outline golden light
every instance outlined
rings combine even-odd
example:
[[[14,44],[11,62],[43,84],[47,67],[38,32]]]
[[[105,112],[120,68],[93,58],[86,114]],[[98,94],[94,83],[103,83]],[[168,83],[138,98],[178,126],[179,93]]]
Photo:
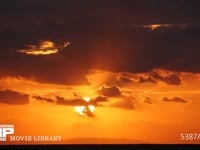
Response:
[[[41,43],[40,47],[41,49],[50,48],[54,47],[54,43],[50,41],[45,41]]]
[[[151,26],[152,31],[153,30],[162,26],[161,24],[154,24],[152,25]]]
[[[20,52],[32,55],[48,55],[57,53],[59,51],[56,49],[50,49],[45,51],[43,50],[36,50],[38,51],[32,50],[28,50],[30,51],[24,50],[20,50]]]
[[[83,101],[84,99],[87,103],[88,101],[89,103],[90,99],[89,97],[83,97]]]
[[[84,109],[87,107],[85,106],[75,106],[75,111],[79,113],[81,115],[87,115],[84,113]]]
[[[149,28],[152,30],[154,30],[160,27],[168,27],[172,25],[169,24],[153,24],[149,25],[145,25],[142,27]]]
[[[91,105],[88,106],[88,107],[91,112],[94,112],[95,108],[95,106]]]
[[[91,105],[81,106],[75,106],[75,111],[81,115],[83,116],[87,116],[91,115],[92,111],[93,113],[95,109],[95,106],[90,104]],[[88,97],[83,97],[83,100],[87,102],[89,102],[91,99]]]
[[[18,52],[27,54],[32,55],[46,55],[55,54],[57,53],[65,47],[66,47],[71,44],[69,43],[71,42],[64,42],[64,44],[63,45],[59,45],[54,43],[51,41],[45,41],[41,42],[39,46],[33,45],[26,45],[27,49],[18,50]]]

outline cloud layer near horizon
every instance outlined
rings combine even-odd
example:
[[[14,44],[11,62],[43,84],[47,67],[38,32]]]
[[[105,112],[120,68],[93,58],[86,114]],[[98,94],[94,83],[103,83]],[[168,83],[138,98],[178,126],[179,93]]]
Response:
[[[53,84],[46,84],[20,78],[16,79],[12,78],[5,78],[0,80],[1,86],[1,93],[5,95],[6,94],[7,98],[2,98],[1,103],[12,104],[11,100],[17,104],[22,104],[20,99],[17,98],[17,95],[25,95],[29,96],[30,103],[47,104],[71,106],[86,106],[91,104],[97,107],[113,107],[132,110],[139,109],[147,104],[156,105],[163,102],[173,102],[191,104],[198,103],[199,86],[200,78],[199,74],[180,72],[174,72],[167,70],[157,69],[151,70],[153,71],[143,73],[111,72],[104,71],[100,70],[91,70],[89,74],[86,76],[90,85],[86,86],[81,86],[83,85],[76,86]],[[90,102],[86,102],[82,97],[90,97]],[[3,92],[3,89],[9,89],[10,92]]]
[[[29,104],[29,98],[27,94],[23,94],[15,91],[10,90],[6,89],[8,90],[1,90],[0,93],[0,103],[8,104],[13,105],[20,105]]]

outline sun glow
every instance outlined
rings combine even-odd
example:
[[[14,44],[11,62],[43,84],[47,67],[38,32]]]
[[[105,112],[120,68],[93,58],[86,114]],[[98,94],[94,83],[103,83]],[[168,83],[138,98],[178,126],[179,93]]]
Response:
[[[93,105],[89,105],[88,107],[91,112],[94,112],[95,108]]]
[[[83,116],[87,115],[84,113],[84,109],[86,109],[86,106],[75,106],[75,111],[79,113],[81,115],[85,115]]]
[[[84,100],[87,102],[89,102],[91,99],[88,97],[83,97],[83,101]]]
[[[92,115],[92,111],[93,113],[95,109],[95,106],[94,106],[90,104],[91,105],[79,106],[75,106],[75,111],[81,115],[84,116],[91,116]],[[83,100],[89,103],[91,99],[88,97],[83,97]]]

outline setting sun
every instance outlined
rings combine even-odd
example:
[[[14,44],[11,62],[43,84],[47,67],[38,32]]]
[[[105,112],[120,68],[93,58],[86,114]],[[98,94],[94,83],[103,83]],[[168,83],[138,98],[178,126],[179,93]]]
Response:
[[[86,115],[84,112],[84,111],[86,107],[87,106],[75,106],[75,111],[79,113],[81,115]]]
[[[89,105],[88,107],[91,112],[94,112],[95,108],[93,105]]]
[[[80,106],[76,106],[74,107],[76,112],[80,114],[82,116],[92,116],[93,114],[92,113],[94,112],[95,108],[96,107],[88,103],[92,100],[90,99],[92,98],[86,97],[81,98],[86,102],[86,105]]]

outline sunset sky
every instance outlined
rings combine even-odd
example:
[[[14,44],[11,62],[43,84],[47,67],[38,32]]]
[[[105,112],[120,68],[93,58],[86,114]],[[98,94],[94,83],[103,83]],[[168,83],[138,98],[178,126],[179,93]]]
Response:
[[[180,140],[180,133],[200,134],[200,122],[199,118],[200,110],[200,12],[198,1],[182,0],[66,0],[2,0],[0,6],[0,124],[15,124],[15,135],[37,135],[62,136],[61,144],[78,143],[132,143],[200,143],[200,140]]]

